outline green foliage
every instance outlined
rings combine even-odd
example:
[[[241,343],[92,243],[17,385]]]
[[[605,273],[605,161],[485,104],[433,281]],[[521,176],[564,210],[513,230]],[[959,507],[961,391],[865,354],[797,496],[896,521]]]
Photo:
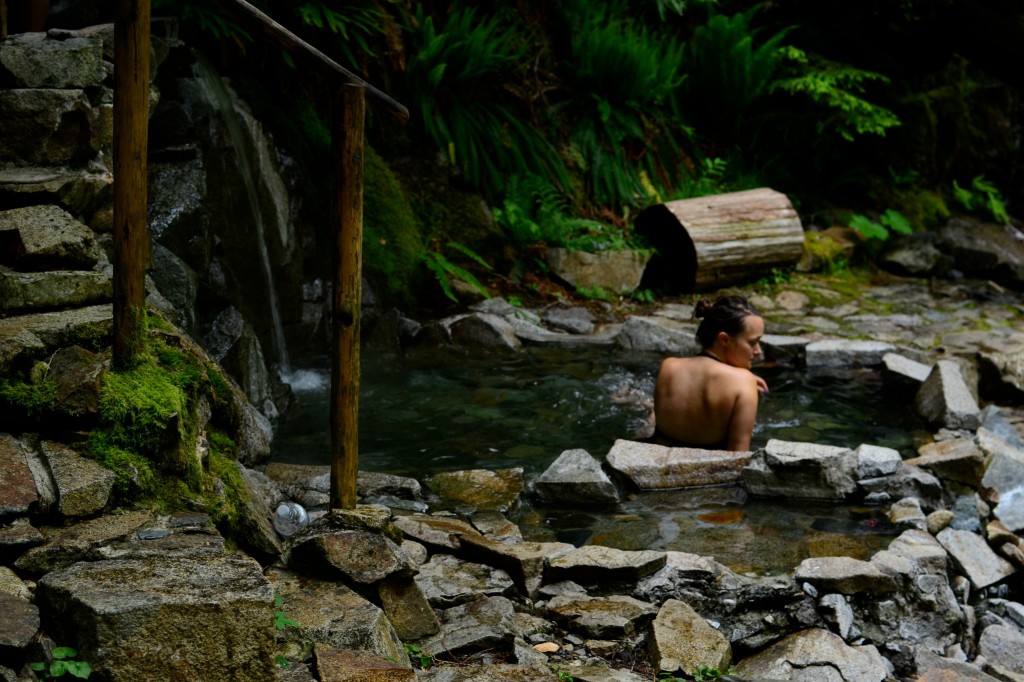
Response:
[[[57,393],[59,388],[56,382],[50,377],[42,375],[28,382],[12,381],[5,378],[0,380],[0,405],[6,410],[21,412],[31,418],[36,418],[54,409],[57,405]]]
[[[423,240],[409,200],[396,175],[373,149],[366,146],[364,158],[364,221],[363,254],[365,272],[376,293],[385,300],[400,304],[408,304],[410,292],[416,291],[417,264],[424,249]]]
[[[639,289],[632,292],[631,296],[636,302],[649,304],[654,303],[656,299],[654,293],[649,289]]]
[[[833,62],[817,56],[809,55],[797,48],[791,46],[784,49],[790,66],[790,75],[775,81],[771,86],[771,90],[808,97],[825,110],[817,123],[819,133],[835,133],[849,142],[865,134],[885,136],[887,130],[901,124],[899,117],[889,109],[872,103],[863,97],[870,82],[888,84],[891,80],[883,74]]]
[[[584,178],[589,196],[598,203],[609,207],[638,206],[650,200],[655,184],[667,185],[678,173],[684,157],[681,151],[690,134],[672,113],[672,101],[684,78],[682,43],[673,37],[662,35],[633,20],[619,16],[611,7],[592,3],[573,29],[571,44],[571,61],[565,65],[567,87],[574,98],[565,114],[570,121],[571,152]]]
[[[719,194],[726,190],[725,179],[729,165],[726,159],[716,157],[702,159],[699,167],[687,172],[679,187],[670,195],[670,200],[677,200]]]
[[[382,21],[384,13],[380,6],[372,0],[356,0],[338,1],[314,0],[300,3],[295,9],[303,24],[323,30],[327,30],[338,37],[337,46],[342,52],[348,65],[358,66],[361,62],[357,57],[357,52],[371,58],[377,57],[370,44],[371,38],[382,34]],[[384,0],[391,3],[397,0]]]
[[[952,184],[955,198],[967,211],[983,214],[1002,224],[1008,224],[1010,220],[1004,202],[998,189],[981,174],[973,179],[970,188],[963,188],[954,180]]]
[[[579,297],[587,299],[609,302],[614,302],[617,296],[600,286],[594,287],[576,287],[576,293]]]
[[[877,222],[862,214],[854,214],[850,220],[850,227],[869,240],[886,241],[889,237],[891,232],[907,235],[913,233],[913,228],[902,214],[890,208],[883,213]]]
[[[559,682],[574,682],[574,678],[572,674],[566,671],[559,670],[557,673],[557,678]]]
[[[98,429],[90,432],[86,445],[86,453],[98,462],[115,473],[114,490],[117,498],[124,500],[136,497],[149,497],[156,492],[156,475],[153,461],[136,452],[114,444],[109,431],[104,429]]]
[[[278,630],[284,630],[289,627],[294,628],[299,628],[299,623],[287,616],[283,609],[283,596],[279,593],[275,593],[275,599],[274,603],[275,609],[275,628]]]
[[[73,660],[79,655],[75,649],[68,647],[57,647],[52,650],[51,655],[54,660],[48,665],[44,662],[33,662],[28,664],[29,668],[34,671],[39,679],[46,680],[64,676],[66,674],[82,679],[88,679],[93,671],[89,662]]]
[[[681,113],[691,119],[704,134],[730,141],[734,140],[743,124],[744,116],[754,102],[769,91],[783,54],[780,44],[788,31],[782,30],[763,40],[759,40],[758,31],[750,25],[759,7],[755,6],[746,11],[730,16],[712,14],[706,24],[697,27],[687,45],[683,67],[687,76],[681,92]]]
[[[422,3],[410,19],[410,56],[405,75],[412,115],[436,147],[444,153],[451,164],[461,168],[467,182],[493,195],[505,188],[505,178],[513,174],[533,172],[549,178],[565,187],[569,187],[569,177],[557,152],[525,115],[525,107],[500,86],[515,79],[515,73],[528,59],[528,44],[515,26],[503,25],[494,17],[480,16],[475,8],[453,7],[445,19],[438,21],[426,15]]]
[[[228,12],[214,6],[204,0],[153,0],[152,11],[153,15],[169,15],[178,17],[182,23],[195,25],[201,31],[210,33],[216,39],[234,42],[240,47],[244,48],[245,44],[253,42],[252,36],[233,19]]]
[[[480,294],[486,298],[490,298],[490,293],[474,274],[464,267],[454,263],[439,250],[426,251],[422,256],[423,261],[434,275],[441,286],[445,296],[454,302],[459,301],[452,287],[452,279],[456,279],[469,285]],[[491,266],[479,255],[464,245],[449,241],[446,246],[487,270],[492,270]]]
[[[696,682],[702,682],[707,680],[720,679],[723,675],[734,673],[732,668],[723,673],[717,666],[709,666],[701,664],[692,674],[693,677]]]
[[[419,664],[422,669],[429,669],[433,664],[433,660],[430,655],[422,651],[422,649],[416,645],[407,643],[403,643],[403,646],[408,656]]]

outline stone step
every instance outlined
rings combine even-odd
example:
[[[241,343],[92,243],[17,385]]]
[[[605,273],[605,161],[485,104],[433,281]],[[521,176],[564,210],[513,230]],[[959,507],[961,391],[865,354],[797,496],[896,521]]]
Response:
[[[0,263],[21,271],[40,271],[50,269],[91,270],[101,259],[105,260],[104,255],[97,245],[93,231],[62,209],[53,205],[39,205],[0,211]]]
[[[102,272],[67,270],[40,272],[20,272],[0,271],[0,309],[9,314],[87,306],[110,302],[114,298],[111,276]]]

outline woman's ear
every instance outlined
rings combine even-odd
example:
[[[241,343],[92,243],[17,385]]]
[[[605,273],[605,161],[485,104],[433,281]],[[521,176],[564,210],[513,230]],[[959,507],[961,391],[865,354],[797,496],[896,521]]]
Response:
[[[723,344],[727,346],[731,339],[728,333],[724,331],[719,331],[716,336],[716,344]]]

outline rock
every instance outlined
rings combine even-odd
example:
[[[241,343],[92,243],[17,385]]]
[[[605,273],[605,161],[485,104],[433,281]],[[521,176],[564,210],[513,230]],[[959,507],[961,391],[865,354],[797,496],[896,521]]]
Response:
[[[899,452],[891,448],[862,444],[854,450],[857,463],[857,479],[867,479],[890,475],[894,473],[899,469],[902,458]]]
[[[797,567],[794,576],[798,582],[808,582],[823,592],[832,591],[847,595],[862,593],[883,594],[895,591],[897,587],[893,578],[880,570],[873,563],[846,557],[814,557],[803,560]]]
[[[473,513],[470,519],[471,524],[481,533],[491,539],[510,544],[518,543],[524,540],[519,526],[511,522],[502,513],[492,510],[484,510]]]
[[[576,549],[572,544],[557,542],[525,542],[513,544],[506,544],[478,535],[465,535],[460,538],[460,550],[463,557],[471,561],[475,561],[499,568],[507,572],[522,592],[532,598],[543,583],[546,571],[545,566],[551,560]]]
[[[660,671],[689,673],[704,665],[728,671],[732,658],[730,642],[717,630],[711,626],[685,602],[670,598],[661,606],[653,622],[649,642],[650,658],[655,669]]]
[[[760,339],[765,361],[798,367],[806,365],[806,347],[810,342],[806,338],[799,336],[794,336],[766,334]]]
[[[923,648],[917,648],[914,653],[914,662],[918,675],[918,682],[997,682],[997,679],[983,672],[978,666],[940,656]]]
[[[629,316],[623,324],[615,340],[617,346],[623,349],[686,356],[694,355],[700,351],[700,346],[694,337],[698,325],[691,323],[684,323],[652,317]]]
[[[603,660],[588,659],[580,665],[572,665],[565,671],[571,675],[574,682],[647,682],[649,678],[627,670],[610,668]],[[532,681],[547,678],[534,678]]]
[[[953,260],[934,245],[930,239],[925,239],[926,235],[918,233],[889,241],[880,256],[880,264],[886,269],[901,275],[916,277],[943,276],[952,266]]]
[[[513,469],[495,470],[480,469],[438,473],[424,481],[431,490],[450,503],[469,505],[477,509],[495,509],[503,512],[516,505],[523,490],[523,469],[518,467]]]
[[[631,551],[596,545],[587,545],[558,555],[547,560],[544,575],[547,582],[555,582],[569,580],[579,584],[607,591],[621,585],[635,585],[639,580],[656,572],[666,564],[667,558],[665,553],[651,550]]]
[[[0,272],[0,309],[5,309],[9,312],[27,312],[44,309],[88,306],[111,301],[113,297],[112,281],[109,275],[98,272],[65,270],[61,271],[29,272]]]
[[[436,633],[441,629],[438,620],[419,584],[413,578],[401,576],[390,576],[378,584],[378,592],[383,608],[399,637],[405,641],[414,641]]]
[[[1016,569],[1004,559],[998,556],[980,536],[970,532],[946,528],[935,537],[954,559],[969,579],[974,589],[981,589],[998,582],[1015,573]]]
[[[953,257],[956,268],[966,275],[993,281],[1018,290],[1024,287],[1024,246],[1018,229],[1012,226],[986,222],[969,216],[958,216],[950,219],[948,223],[938,231],[938,247]]]
[[[364,651],[342,650],[323,644],[315,644],[314,651],[318,679],[322,682],[415,682],[417,678],[416,673],[410,668],[401,666],[387,659]]]
[[[466,537],[483,537],[479,532],[469,524],[461,520],[450,518],[425,516],[418,515],[399,516],[394,519],[394,524],[406,535],[429,547],[446,551],[457,550],[461,548],[461,538]]]
[[[274,566],[266,571],[266,576],[275,592],[281,595],[281,606],[277,609],[290,619],[298,623],[298,627],[286,627],[279,632],[286,641],[329,645],[336,648],[361,650],[396,661],[403,666],[409,665],[408,656],[397,633],[381,608],[368,601],[341,583],[306,577]]]
[[[511,650],[514,638],[517,637],[513,603],[504,597],[486,597],[441,612],[441,632],[417,643],[424,653],[433,656],[444,654],[459,655],[487,649]]]
[[[0,595],[5,595],[19,598],[27,602],[32,599],[32,593],[26,585],[11,569],[6,566],[0,566]]]
[[[612,481],[602,469],[600,463],[585,450],[576,449],[563,451],[559,456],[536,480],[534,490],[542,501],[563,504],[613,504],[619,501],[618,491]]]
[[[357,492],[360,497],[367,499],[371,499],[376,497],[389,496],[404,500],[420,500],[422,493],[420,483],[416,479],[404,476],[374,472],[359,471],[357,475]],[[325,467],[327,476],[326,480],[329,485],[329,468]],[[322,492],[328,492],[318,486],[313,486]]]
[[[742,470],[743,482],[750,494],[756,497],[791,497],[807,499],[843,499],[857,490],[855,479],[858,458],[855,451],[840,447],[770,439],[764,448],[753,455],[748,466]]]
[[[433,608],[444,609],[464,604],[481,596],[508,596],[515,590],[514,582],[506,571],[482,564],[467,562],[450,555],[436,554],[420,567],[414,579]]]
[[[107,503],[112,489],[115,477],[114,472],[82,456],[63,444],[51,441],[43,441],[40,445],[40,449],[52,474],[57,490],[57,507],[60,513],[66,516],[89,516],[103,509]]]
[[[417,681],[422,682],[535,682],[552,679],[553,674],[546,663],[538,663],[519,665],[490,663],[492,664],[462,664],[451,666],[435,666],[428,670],[417,672]],[[587,682],[587,679],[575,677],[580,682]]]
[[[522,346],[511,324],[503,318],[495,315],[475,313],[463,317],[449,327],[450,340],[457,345],[475,351],[519,351]]]
[[[972,430],[977,429],[980,424],[980,410],[961,373],[959,365],[951,360],[941,360],[936,363],[928,377],[922,384],[915,398],[915,404],[918,411],[922,416],[933,424],[942,425],[951,429],[963,428]]]
[[[241,509],[236,529],[244,540],[245,544],[259,554],[277,556],[283,551],[279,535],[272,524],[273,511],[284,498],[276,486],[264,473],[250,469],[236,462],[247,493],[245,503]]]
[[[40,629],[40,618],[39,609],[27,600],[23,598],[0,592],[0,612],[5,616],[0,621],[0,656],[5,660],[16,658],[30,643]]]
[[[783,290],[775,297],[774,301],[779,308],[789,311],[795,311],[805,309],[810,303],[810,299],[805,293],[791,290]]]
[[[27,518],[21,517],[16,519],[7,526],[0,526],[0,561],[12,561],[29,549],[38,545],[43,544],[45,540],[38,530],[32,526]]]
[[[50,205],[42,205],[4,211],[0,211],[0,261],[21,270],[68,269],[90,270],[98,261],[94,233],[61,208]]]
[[[618,439],[613,445],[607,456],[608,466],[632,482],[642,490],[665,489],[738,483],[751,458],[749,452],[669,447],[654,444]]]
[[[818,607],[823,613],[825,620],[836,628],[840,636],[845,640],[849,637],[854,620],[854,613],[848,601],[839,593],[830,593],[825,595],[819,600]]]
[[[356,586],[370,586],[390,576],[402,577],[412,577],[418,569],[407,554],[391,540],[377,533],[364,531],[342,530],[320,534],[320,530],[314,526],[290,538],[286,552],[286,565],[324,579],[340,579]]]
[[[94,552],[102,546],[125,538],[152,520],[151,514],[145,510],[119,514],[109,514],[76,524],[53,533],[44,545],[29,549],[16,560],[14,566],[20,571],[33,575],[39,575],[66,567],[78,561],[95,558]]]
[[[763,651],[736,664],[736,674],[744,679],[791,680],[795,682],[825,680],[842,680],[846,682],[880,682],[888,676],[888,668],[875,646],[869,645],[852,647],[845,644],[841,638],[827,631],[818,629],[808,629],[793,634]]]
[[[656,606],[625,595],[613,595],[606,597],[594,597],[576,594],[566,594],[552,597],[547,604],[547,609],[554,620],[570,631],[584,637],[619,640],[635,636],[645,630],[658,611]]]
[[[857,484],[867,493],[885,493],[891,499],[900,499],[906,497],[915,497],[920,501],[923,509],[934,509],[941,505],[943,493],[942,484],[935,476],[920,468],[901,462],[896,472],[887,476],[871,479],[860,479]]]
[[[109,357],[105,355],[98,355],[78,346],[63,347],[51,356],[48,375],[57,385],[55,412],[82,420],[82,424],[87,424],[89,418],[93,418],[99,413],[100,391],[100,378],[103,372],[109,368]]]
[[[994,490],[998,495],[998,502],[992,512],[1008,529],[1014,531],[1024,530],[1024,448],[1016,447],[983,427],[978,429],[978,442],[981,449],[989,458],[981,484],[982,488]]]
[[[978,641],[979,654],[985,657],[989,665],[996,665],[1019,674],[1024,673],[1024,634],[1017,628],[1007,625],[994,624],[987,627],[983,630]]]
[[[7,88],[28,89],[52,88],[69,89],[101,86],[106,74],[103,64],[103,42],[97,37],[72,36],[53,39],[46,33],[22,33],[9,35],[0,49],[0,86]]]
[[[108,208],[112,199],[112,174],[105,169],[95,171],[78,169],[70,170],[59,167],[0,167],[0,196],[8,197],[10,204],[26,206],[32,205],[56,204],[64,207],[73,214],[80,215],[96,211],[108,210],[112,221],[112,209]],[[105,231],[112,231],[112,226]]]
[[[930,366],[897,353],[887,353],[882,357],[883,369],[887,378],[892,378],[912,386],[918,386],[927,379],[931,371]]]
[[[105,679],[124,682],[151,678],[156,670],[165,679],[209,679],[264,680],[273,678],[274,637],[272,628],[274,592],[254,559],[228,556],[210,556],[201,560],[155,557],[144,560],[115,560],[80,563],[45,575],[38,583],[37,599],[43,609],[55,615],[49,626],[58,641],[76,641],[83,660],[95,661],[94,671]],[[165,642],[189,642],[168,655]]]
[[[953,512],[948,510],[937,510],[927,515],[926,520],[928,532],[932,535],[937,535],[940,531],[949,526],[954,517]]]
[[[28,464],[26,448],[21,442],[10,434],[0,433],[0,518],[12,515],[26,515],[31,507],[40,499],[31,470]]]
[[[891,344],[883,342],[839,339],[829,339],[810,343],[805,348],[806,358],[806,364],[808,368],[841,368],[874,367],[882,364],[882,360],[885,355],[894,351],[895,347]]]
[[[555,306],[544,311],[541,318],[545,324],[552,328],[574,334],[586,335],[592,333],[595,327],[595,319],[592,313],[585,308],[577,306],[569,307]]]
[[[0,369],[5,369],[20,358],[41,358],[61,347],[80,342],[84,339],[91,339],[97,344],[109,343],[112,318],[112,305],[103,305],[57,312],[38,313],[13,317],[0,318]]]
[[[953,505],[954,518],[950,524],[951,528],[968,531],[975,533],[981,533],[981,520],[979,512],[979,500],[976,495],[964,495],[957,497]]]
[[[927,530],[927,520],[925,515],[921,508],[920,503],[916,498],[909,497],[902,499],[891,505],[888,516],[891,523],[901,528],[914,528],[920,530]]]
[[[940,478],[976,487],[981,480],[984,468],[984,455],[971,438],[953,438],[937,442],[928,443],[918,448],[919,456],[904,461],[909,465],[921,467],[931,472]]]
[[[0,158],[15,162],[20,166],[84,166],[100,149],[100,133],[95,114],[87,93],[80,89],[40,89],[0,89],[0,119],[3,123],[3,134],[0,138]]]
[[[573,286],[579,288],[600,288],[612,294],[626,293],[635,290],[639,285],[650,256],[650,252],[627,250],[608,250],[592,253],[562,248],[548,248],[547,253],[547,262],[553,273]]]

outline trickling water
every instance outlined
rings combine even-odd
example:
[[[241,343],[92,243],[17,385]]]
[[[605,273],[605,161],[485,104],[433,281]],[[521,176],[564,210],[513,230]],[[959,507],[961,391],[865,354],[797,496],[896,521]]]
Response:
[[[208,60],[199,55],[196,65],[198,79],[210,102],[214,104],[224,124],[237,155],[239,170],[245,186],[251,217],[256,230],[261,263],[265,277],[272,327],[272,336],[279,372],[285,379],[292,374],[284,334],[267,242],[265,223],[259,200],[260,195],[257,189],[256,169],[267,165],[262,157],[253,159],[241,123],[241,114],[237,112],[227,88]],[[287,209],[280,200],[281,192],[271,192],[277,225],[281,233],[282,243],[286,242]]]
[[[634,438],[647,419],[659,355],[554,349],[531,349],[513,356],[450,356],[440,351],[402,356],[363,354],[360,405],[360,469],[410,476],[421,481],[438,472],[462,469],[522,467],[529,484],[565,450],[581,448],[602,460],[616,438]],[[529,500],[511,515],[528,540],[599,544],[624,549],[678,550],[712,557],[736,570],[760,572],[791,569],[804,558],[838,553],[862,559],[885,547],[895,531],[876,508],[854,508],[847,505],[748,500],[742,486],[630,494],[615,508],[568,509],[530,506]],[[908,458],[930,433],[913,415],[912,402],[888,389],[878,372],[864,370],[815,372],[763,367],[755,370],[767,379],[772,391],[762,400],[752,446],[757,449],[773,438],[855,447],[862,443],[892,447]],[[293,407],[281,422],[273,446],[272,460],[304,464],[329,464],[328,398],[326,370],[300,370]]]

